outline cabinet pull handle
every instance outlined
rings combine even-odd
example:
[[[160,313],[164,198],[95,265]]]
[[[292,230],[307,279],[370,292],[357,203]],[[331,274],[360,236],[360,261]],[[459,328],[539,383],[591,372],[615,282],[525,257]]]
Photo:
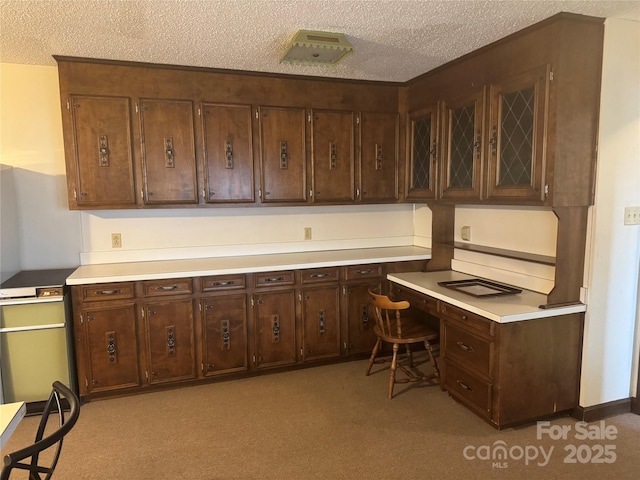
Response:
[[[167,342],[167,354],[170,358],[175,356],[176,341],[175,334],[175,329],[173,325],[165,327],[166,336]]]
[[[164,137],[165,153],[165,167],[170,168],[175,168],[175,157],[173,143],[173,137]]]
[[[465,390],[472,392],[473,392],[473,388],[467,385],[461,381],[460,380],[456,380],[456,381],[460,386],[462,388]]]
[[[222,350],[230,350],[230,320],[221,320],[221,334]]]
[[[280,144],[280,169],[288,169],[288,159],[287,142],[285,141],[281,141]]]
[[[461,319],[466,321],[468,319],[467,315],[463,315],[462,314]]]
[[[431,155],[433,161],[435,161],[437,157],[437,144],[434,142],[430,151],[430,155]]]
[[[102,290],[96,291],[96,294],[99,295],[113,295],[122,293],[123,292],[119,289],[114,289],[112,290]]]
[[[457,344],[462,350],[473,353],[475,350],[474,348],[463,343],[459,341]]]
[[[324,278],[329,276],[329,274],[327,273],[317,273],[315,274],[310,274],[311,278]]]
[[[376,144],[375,145],[375,169],[378,170],[382,170],[383,166],[383,150],[382,145]]]
[[[373,269],[370,269],[366,270],[360,270],[356,272],[361,275],[365,275],[369,274],[374,273],[374,271]]]
[[[162,285],[164,286],[160,286],[156,287],[156,290],[167,291],[171,291],[176,289],[179,287],[176,285]]]
[[[106,350],[108,358],[108,363],[113,364],[118,363],[117,356],[117,352],[116,331],[111,331],[109,332],[105,332],[106,340]]]
[[[279,277],[273,277],[267,278],[263,281],[268,282],[273,282],[284,281],[285,279],[285,277],[281,276]]]
[[[225,168],[228,169],[234,169],[233,148],[231,139],[226,141],[225,150],[226,163]]]
[[[218,286],[223,286],[234,285],[235,283],[235,281],[217,281],[219,282],[214,282],[213,286],[220,287]]]
[[[497,152],[497,126],[494,125],[492,128],[492,134],[491,138],[489,142],[491,149],[492,155],[496,156]]]
[[[109,167],[110,165],[109,157],[108,138],[106,135],[99,135],[99,165],[102,167]]]
[[[337,146],[334,142],[329,144],[330,148],[330,160],[329,169],[334,171],[337,167]]]
[[[325,334],[325,310],[320,310],[319,313],[319,335],[322,336]]]
[[[271,315],[272,337],[272,343],[279,343],[280,341],[280,332],[279,315],[277,314],[273,314],[275,315]]]

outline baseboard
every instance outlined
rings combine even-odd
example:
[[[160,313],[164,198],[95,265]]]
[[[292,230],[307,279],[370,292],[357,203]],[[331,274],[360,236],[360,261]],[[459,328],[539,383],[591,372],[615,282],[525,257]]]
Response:
[[[632,411],[632,398],[627,398],[588,407],[583,407],[579,406],[574,409],[572,413],[573,417],[581,421],[590,422],[625,413],[628,413]]]
[[[632,397],[631,402],[631,412],[640,415],[640,398],[634,397]]]

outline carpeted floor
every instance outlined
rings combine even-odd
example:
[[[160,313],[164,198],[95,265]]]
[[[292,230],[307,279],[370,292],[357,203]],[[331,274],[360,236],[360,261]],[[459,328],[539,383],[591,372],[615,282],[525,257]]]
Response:
[[[398,384],[396,398],[387,400],[388,364],[376,365],[371,376],[365,377],[365,360],[95,402],[83,405],[78,423],[68,436],[53,480],[105,479],[114,480],[190,479],[214,480],[407,479],[593,479],[636,479],[640,468],[640,416],[628,413],[589,425],[593,437],[605,428],[616,430],[615,439],[582,439],[580,426],[570,417],[553,420],[550,425],[554,431],[563,427],[568,431],[565,439],[552,439],[546,432],[539,440],[537,424],[499,432],[442,392],[437,385]],[[6,448],[7,452],[32,442],[39,417],[28,417],[21,423]],[[507,447],[504,459],[490,457],[503,451],[498,447]]]

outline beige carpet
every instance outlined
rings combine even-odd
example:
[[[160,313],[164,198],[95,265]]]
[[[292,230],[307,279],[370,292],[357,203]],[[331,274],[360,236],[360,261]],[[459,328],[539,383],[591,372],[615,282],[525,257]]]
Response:
[[[606,419],[604,426],[618,430],[615,440],[577,440],[576,420],[568,417],[554,420],[550,425],[570,429],[566,440],[536,439],[537,425],[497,431],[434,386],[398,385],[395,399],[387,400],[388,365],[376,365],[370,378],[364,376],[366,361],[352,362],[89,403],[83,405],[77,425],[68,436],[53,480],[102,479],[116,480],[187,479],[275,479],[279,480],[336,479],[562,479],[636,479],[640,474],[640,415],[626,414]],[[6,448],[7,452],[32,442],[38,417],[25,418]],[[485,459],[501,445],[507,448],[507,458],[501,461]],[[595,463],[612,457],[616,459],[611,463]],[[538,455],[527,461],[521,454]],[[546,464],[541,449],[550,454]],[[574,457],[577,463],[564,463]],[[600,422],[590,426],[599,430]]]

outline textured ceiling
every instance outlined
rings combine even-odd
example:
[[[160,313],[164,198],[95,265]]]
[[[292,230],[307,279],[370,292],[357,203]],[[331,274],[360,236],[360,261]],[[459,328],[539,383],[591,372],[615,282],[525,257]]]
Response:
[[[56,65],[52,55],[71,56],[329,77],[390,81],[406,81],[491,42],[562,11],[601,17],[613,17],[640,21],[640,1],[509,0],[499,1],[443,0],[49,0],[0,0],[0,62],[43,65]],[[356,51],[335,67],[304,67],[280,64],[279,60],[286,50],[288,43],[298,29],[305,29],[344,33]]]

